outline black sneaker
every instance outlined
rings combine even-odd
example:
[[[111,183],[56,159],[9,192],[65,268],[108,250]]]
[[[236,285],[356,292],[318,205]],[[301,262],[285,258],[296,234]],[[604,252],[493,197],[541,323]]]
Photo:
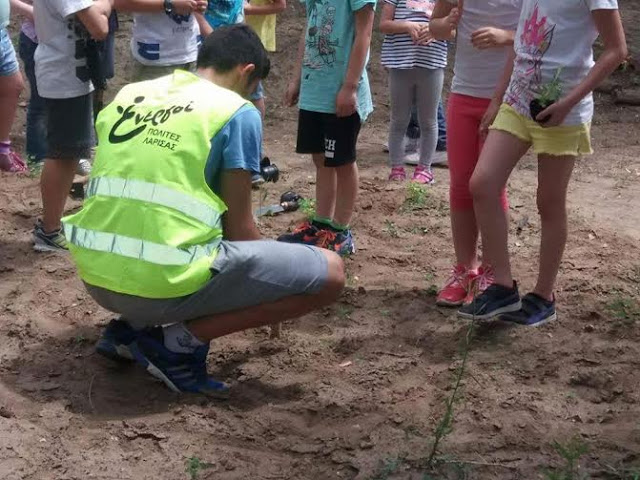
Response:
[[[549,301],[534,293],[530,293],[522,298],[522,307],[519,311],[508,313],[502,316],[503,320],[526,326],[540,326],[557,319],[555,304],[555,300]]]
[[[520,310],[522,307],[516,281],[511,289],[498,284],[491,285],[471,303],[462,307],[458,313],[459,317],[466,319],[487,320],[493,319],[503,314]]]
[[[45,232],[42,221],[38,219],[32,234],[34,243],[33,247],[35,251],[42,252],[68,252],[68,244],[63,232],[62,228],[49,233]]]
[[[320,231],[320,229],[308,220],[297,227],[290,233],[284,234],[278,237],[278,241],[286,243],[295,243],[311,245],[316,245],[318,241],[318,237],[317,236]]]

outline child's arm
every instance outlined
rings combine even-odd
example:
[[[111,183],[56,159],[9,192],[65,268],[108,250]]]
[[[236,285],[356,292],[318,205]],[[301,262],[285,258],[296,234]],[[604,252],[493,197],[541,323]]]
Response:
[[[409,34],[415,44],[426,44],[433,40],[428,28],[425,28],[425,24],[409,21],[403,21],[395,20],[395,14],[396,6],[389,3],[384,3],[379,25],[380,32],[386,34]]]
[[[594,22],[604,44],[604,50],[587,77],[577,86],[565,96],[539,114],[536,120],[541,120],[550,115],[551,118],[542,125],[548,127],[559,126],[574,107],[586,96],[594,90],[603,81],[626,59],[628,52],[622,21],[618,10],[611,10],[602,9],[592,11]]]
[[[501,106],[512,76],[516,54],[514,49],[510,49],[508,58],[501,78],[498,83],[490,104],[481,121],[479,129],[481,136],[487,136],[489,128],[495,119]]]
[[[205,18],[201,13],[194,13],[195,17],[200,29],[200,34],[205,38],[210,35],[213,31],[213,29],[206,19]]]
[[[165,12],[164,0],[114,0],[114,8],[119,11],[124,12],[146,13]],[[172,0],[174,10],[176,14],[183,15],[189,14],[195,12],[203,13],[207,7],[207,0]]]
[[[285,0],[270,0],[270,5],[253,5],[249,2],[245,2],[244,11],[245,15],[262,15],[279,14],[285,11],[287,5]]]
[[[11,11],[23,16],[33,21],[33,6],[20,0],[10,0]]]
[[[372,4],[368,4],[355,12],[355,37],[345,78],[336,99],[336,115],[339,117],[346,117],[355,113],[357,109],[357,89],[365,67],[370,46],[375,12]]]
[[[286,90],[284,102],[285,106],[292,107],[297,103],[299,97],[301,84],[302,68],[306,44],[306,26],[302,31],[298,46],[296,61],[289,84]]]
[[[109,18],[112,8],[112,0],[94,0],[93,5],[83,10],[76,12],[77,17],[85,27],[93,39],[100,41],[105,39],[109,32]]]
[[[447,0],[437,0],[435,7],[430,20],[429,27],[432,36],[437,40],[450,40],[454,38],[460,17],[462,6],[460,2],[458,7],[456,7]]]

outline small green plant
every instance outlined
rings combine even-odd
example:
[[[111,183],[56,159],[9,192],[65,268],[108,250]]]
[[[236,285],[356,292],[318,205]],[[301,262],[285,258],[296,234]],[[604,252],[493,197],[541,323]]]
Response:
[[[300,200],[300,211],[309,219],[313,218],[315,214],[316,204],[315,199],[305,199]]]
[[[386,218],[385,222],[385,226],[383,230],[391,237],[394,238],[399,238],[399,233],[397,225],[393,222]]]
[[[429,192],[426,186],[413,182],[409,182],[407,186],[404,204],[404,210],[411,211],[422,209],[426,207],[429,196]]]
[[[187,459],[186,473],[189,475],[189,480],[197,480],[201,471],[205,469],[211,468],[212,465],[210,463],[204,462],[196,456],[193,456]]]
[[[402,465],[404,459],[400,458],[391,459],[385,460],[383,465],[379,472],[372,480],[388,480],[390,476],[397,472]]]
[[[580,472],[579,462],[580,458],[588,452],[588,447],[579,437],[575,437],[563,444],[556,441],[553,444],[553,448],[564,461],[564,466],[544,473],[547,480],[582,480],[587,478],[585,473]]]
[[[543,105],[549,105],[557,101],[562,95],[563,91],[562,87],[562,83],[559,78],[563,68],[558,68],[554,77],[551,81],[543,85],[540,89],[537,95],[538,102]]]
[[[607,304],[606,309],[611,313],[613,317],[626,323],[632,324],[640,320],[640,306],[636,300],[629,298],[619,297]]]

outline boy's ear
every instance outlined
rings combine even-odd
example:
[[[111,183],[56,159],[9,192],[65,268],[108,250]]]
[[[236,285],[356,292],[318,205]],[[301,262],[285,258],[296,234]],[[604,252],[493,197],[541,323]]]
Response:
[[[243,65],[240,66],[240,71],[242,75],[242,76],[247,77],[251,75],[255,70],[256,68],[255,64],[251,63]]]

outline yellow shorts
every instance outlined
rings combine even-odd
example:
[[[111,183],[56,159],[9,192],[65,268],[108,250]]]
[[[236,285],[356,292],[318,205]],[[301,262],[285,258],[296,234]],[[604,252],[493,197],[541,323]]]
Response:
[[[504,131],[513,135],[523,141],[531,144],[535,154],[545,154],[555,156],[579,156],[592,154],[591,139],[590,133],[591,123],[571,126],[544,127],[532,120],[522,115],[509,105],[503,103],[494,122],[490,128],[494,130]]]

